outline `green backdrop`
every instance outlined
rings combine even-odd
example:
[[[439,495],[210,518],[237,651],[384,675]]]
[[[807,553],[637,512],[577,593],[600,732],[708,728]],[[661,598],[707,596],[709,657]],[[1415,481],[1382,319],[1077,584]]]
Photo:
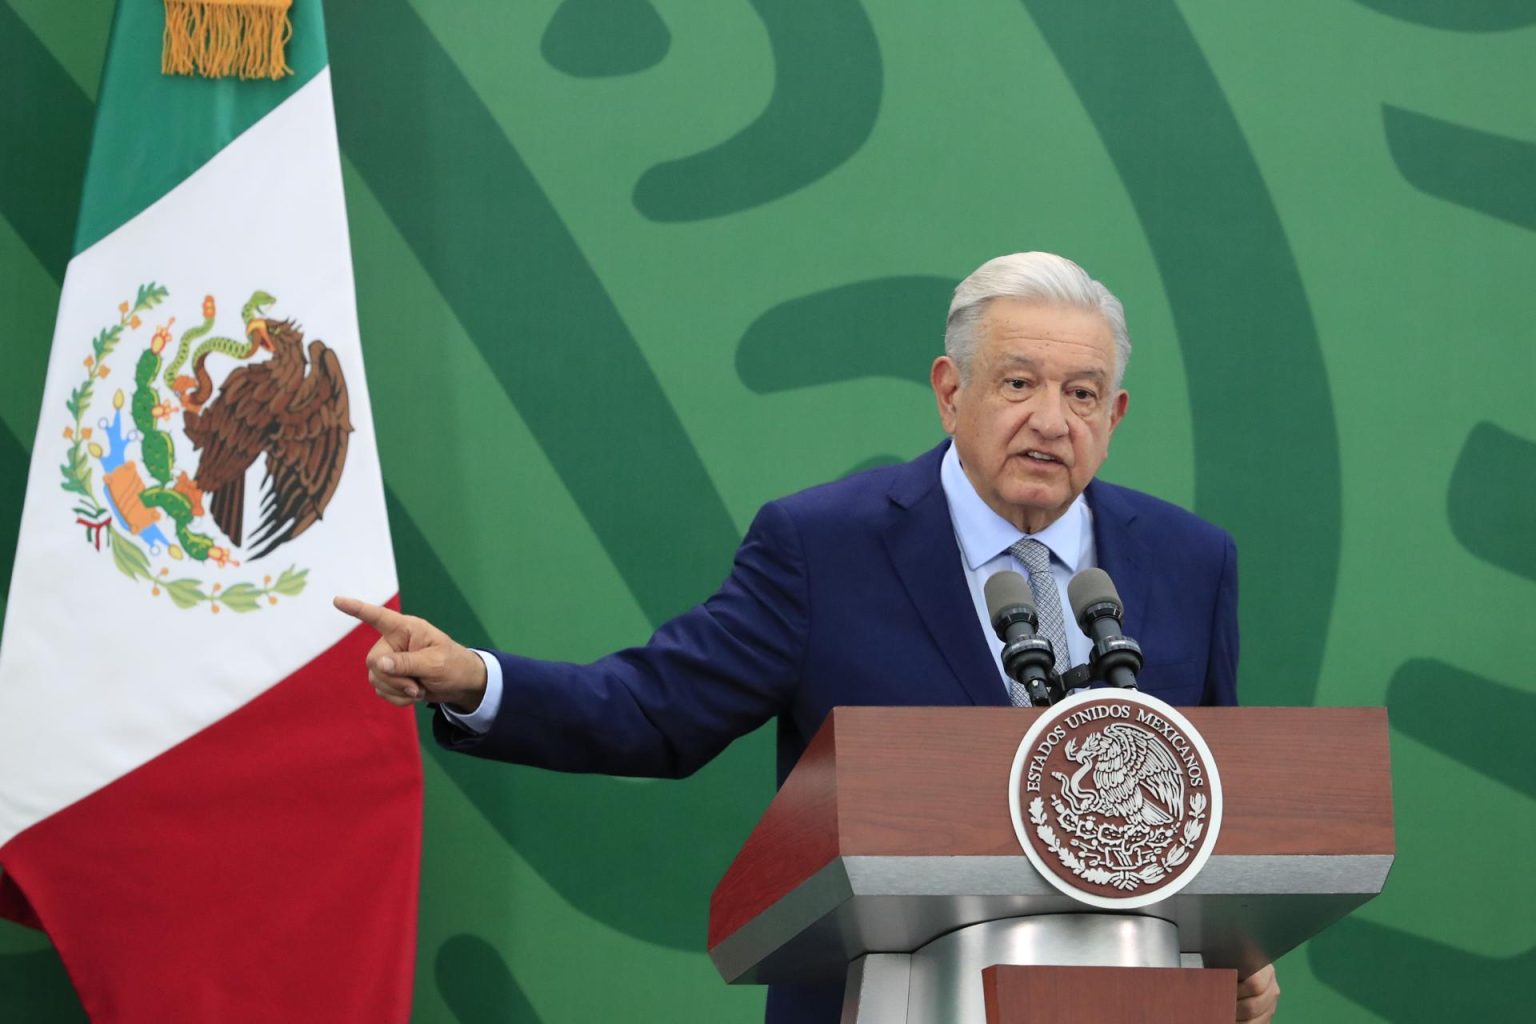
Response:
[[[634,641],[715,587],[753,511],[765,500],[874,462],[914,456],[940,437],[925,381],[952,285],[985,257],[1031,247],[1072,255],[1124,298],[1137,347],[1127,379],[1134,400],[1104,475],[1190,507],[1235,533],[1242,559],[1245,702],[1390,706],[1399,854],[1384,895],[1281,963],[1284,1016],[1294,1020],[1472,1020],[1526,1009],[1535,956],[1536,706],[1526,622],[1536,610],[1536,58],[1536,9],[1521,0],[1077,1],[332,0],[327,15],[363,332],[405,605],[468,641],[576,661]],[[761,990],[723,986],[702,952],[708,892],[772,793],[771,737],[759,732],[683,783],[560,776],[427,752],[426,834],[415,1019],[430,1022],[758,1019]],[[0,0],[0,579],[7,579],[54,314],[73,232],[111,0]],[[0,924],[0,1019],[65,1022],[81,1015],[56,956],[39,934]]]

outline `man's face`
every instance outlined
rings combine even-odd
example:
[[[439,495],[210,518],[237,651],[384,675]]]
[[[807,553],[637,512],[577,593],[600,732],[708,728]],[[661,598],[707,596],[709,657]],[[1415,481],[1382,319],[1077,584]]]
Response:
[[[1028,534],[1037,532],[1061,516],[1091,480],[1108,454],[1109,439],[1128,406],[1128,392],[1114,388],[1115,357],[1112,331],[1100,313],[1000,297],[991,301],[978,328],[969,379],[962,384],[958,367],[946,356],[935,361],[931,378],[943,426],[952,435],[965,473],[978,493],[993,510]]]

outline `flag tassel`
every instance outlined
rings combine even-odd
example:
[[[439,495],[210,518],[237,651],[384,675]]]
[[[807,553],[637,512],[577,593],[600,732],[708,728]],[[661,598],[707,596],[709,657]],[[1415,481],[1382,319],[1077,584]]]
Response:
[[[289,15],[291,0],[165,0],[165,27],[161,69],[164,74],[187,75],[197,74],[209,78],[236,76],[243,79],[278,79],[292,73],[284,57],[284,48],[292,33]]]

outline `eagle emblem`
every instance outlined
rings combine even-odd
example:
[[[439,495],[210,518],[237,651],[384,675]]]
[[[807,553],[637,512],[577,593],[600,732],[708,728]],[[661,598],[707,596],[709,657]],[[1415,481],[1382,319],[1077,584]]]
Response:
[[[1051,773],[1062,785],[1061,795],[1076,815],[1098,814],[1124,820],[1130,828],[1153,828],[1184,818],[1182,768],[1146,728],[1122,722],[1114,722],[1089,735],[1081,747],[1069,739],[1064,752],[1067,759],[1081,766],[1069,777],[1060,772]]]
[[[321,521],[341,482],[352,429],[345,377],[337,353],[320,340],[308,340],[295,320],[270,315],[278,299],[262,290],[253,292],[240,310],[240,327],[226,335],[217,332],[219,305],[212,294],[202,299],[200,320],[176,336],[176,316],[154,317],[170,293],[151,281],[118,306],[118,319],[98,332],[84,361],[85,378],[69,395],[62,488],[76,500],[72,512],[95,551],[109,550],[116,568],[177,606],[252,611],[303,592],[308,571],[294,567],[256,574],[254,567]],[[113,394],[109,412],[93,415],[97,388],[107,382],[127,341],[142,345],[131,357],[131,380]],[[247,489],[259,472],[255,506],[248,504]]]
[[[1010,790],[1015,827],[1027,856],[1054,886],[1073,897],[1102,907],[1133,907],[1164,898],[1183,886],[1200,869],[1213,847],[1220,816],[1220,785],[1210,753],[1193,727],[1178,711],[1143,693],[1092,689],[1053,706],[1027,733],[1016,756]]]

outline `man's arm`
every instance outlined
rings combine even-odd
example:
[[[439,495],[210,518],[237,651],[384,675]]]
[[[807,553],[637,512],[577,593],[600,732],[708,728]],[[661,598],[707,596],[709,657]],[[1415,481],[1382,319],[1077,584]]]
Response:
[[[805,567],[798,532],[788,513],[775,502],[762,509],[738,550],[732,571],[716,595],[660,627],[647,644],[618,652],[588,665],[536,660],[504,652],[490,652],[502,671],[501,702],[488,731],[479,735],[453,725],[441,714],[434,720],[434,734],[441,744],[461,753],[560,770],[663,777],[687,776],[734,740],[788,707],[800,679],[808,629]],[[486,668],[477,653],[463,647],[425,621],[339,598],[336,606],[381,630],[381,639],[369,656],[370,680],[381,697],[396,704],[425,699],[450,705],[461,714],[474,710],[486,688]]]
[[[808,631],[806,572],[797,528],[782,505],[773,502],[759,513],[737,551],[730,574],[714,596],[660,626],[648,642],[583,665],[546,661],[493,651],[505,678],[500,711],[486,735],[470,736],[438,719],[433,728],[438,741],[458,752],[559,770],[676,778],[697,770],[737,737],[751,731],[789,706],[801,681]]]

